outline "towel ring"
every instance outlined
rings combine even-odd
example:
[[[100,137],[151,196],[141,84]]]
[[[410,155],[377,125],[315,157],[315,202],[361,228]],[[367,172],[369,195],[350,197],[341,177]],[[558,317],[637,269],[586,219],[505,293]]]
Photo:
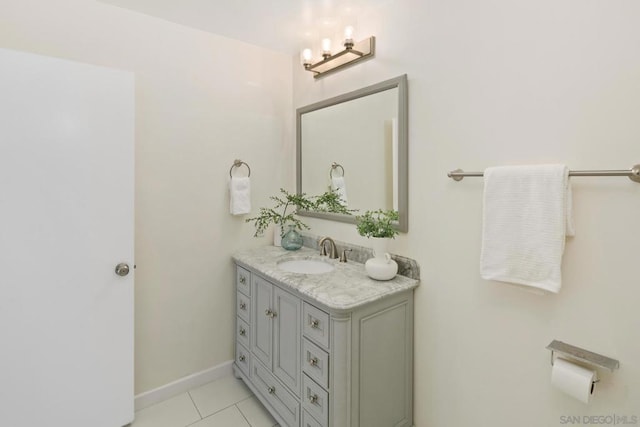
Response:
[[[330,178],[333,178],[333,172],[338,168],[342,169],[341,170],[342,175],[340,176],[344,177],[344,169],[342,165],[338,164],[335,162],[333,162],[329,173]]]
[[[250,177],[251,171],[251,170],[248,164],[238,159],[236,159],[230,169],[229,173],[230,177],[233,177],[232,172],[234,168],[240,167],[243,165],[245,165],[247,167],[248,171],[248,177]]]

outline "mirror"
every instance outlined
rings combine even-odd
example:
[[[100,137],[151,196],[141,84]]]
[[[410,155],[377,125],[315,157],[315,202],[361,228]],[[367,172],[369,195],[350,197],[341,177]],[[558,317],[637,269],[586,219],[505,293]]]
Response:
[[[368,210],[393,209],[399,212],[398,230],[404,232],[408,231],[408,149],[407,76],[402,76],[297,109],[296,131],[297,137],[297,194],[320,195],[330,188],[342,185],[348,209],[357,209],[356,216]],[[355,216],[323,212],[301,211],[300,215],[351,223],[356,223]]]

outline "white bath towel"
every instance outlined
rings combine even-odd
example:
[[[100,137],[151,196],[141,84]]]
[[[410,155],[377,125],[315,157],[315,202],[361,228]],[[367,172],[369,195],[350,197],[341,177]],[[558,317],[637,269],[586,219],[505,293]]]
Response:
[[[251,211],[250,188],[250,177],[232,177],[229,182],[230,198],[230,213],[233,215],[238,215],[247,214]]]
[[[341,199],[342,203],[345,207],[348,205],[346,186],[346,183],[344,177],[331,177],[331,189],[338,194],[339,198]]]
[[[515,166],[488,168],[484,173],[484,186],[483,229],[480,273],[483,279],[500,281],[535,287],[554,293],[559,292],[561,285],[561,265],[566,236],[572,236],[574,232],[572,220],[571,195],[567,167],[563,165],[541,165],[537,166]]]

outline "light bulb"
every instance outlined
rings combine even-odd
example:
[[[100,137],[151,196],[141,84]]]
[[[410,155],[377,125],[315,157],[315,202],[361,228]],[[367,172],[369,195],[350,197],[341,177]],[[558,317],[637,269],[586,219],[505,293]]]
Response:
[[[322,55],[325,59],[331,56],[331,39],[327,38],[323,38],[321,42],[322,50]]]
[[[304,48],[301,53],[302,65],[307,66],[311,65],[312,57],[312,53],[311,49],[307,48]]]
[[[350,49],[354,46],[354,42],[353,38],[354,30],[353,26],[346,26],[344,32],[345,41],[344,39],[344,45],[346,49]]]
[[[353,26],[347,26],[346,28],[345,26],[344,35],[345,39],[353,39],[354,30]]]

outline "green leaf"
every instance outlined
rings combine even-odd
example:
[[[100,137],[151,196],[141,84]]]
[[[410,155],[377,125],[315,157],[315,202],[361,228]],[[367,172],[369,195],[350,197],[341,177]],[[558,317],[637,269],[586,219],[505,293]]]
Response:
[[[357,224],[357,229],[360,235],[367,237],[373,237],[394,238],[399,232],[394,226],[399,219],[399,213],[394,210],[385,210],[380,209],[373,211],[367,211],[361,216],[356,216]]]
[[[342,204],[342,201],[337,193],[333,191],[328,191],[318,196],[308,196],[304,193],[298,194],[292,194],[281,188],[278,196],[269,196],[275,205],[271,208],[260,207],[258,215],[254,217],[246,219],[245,222],[253,222],[256,228],[255,237],[262,236],[268,227],[272,224],[282,225],[283,229],[285,225],[291,224],[299,230],[311,229],[296,216],[299,210],[338,213],[350,215],[357,210],[350,210]]]

